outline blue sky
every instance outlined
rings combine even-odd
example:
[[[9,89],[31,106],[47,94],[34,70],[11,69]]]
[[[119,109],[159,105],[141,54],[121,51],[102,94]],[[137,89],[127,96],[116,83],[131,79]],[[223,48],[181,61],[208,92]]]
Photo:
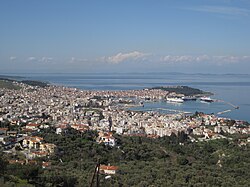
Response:
[[[67,0],[1,0],[0,5],[0,73],[37,72],[130,72],[146,72],[151,71],[182,72],[193,73],[197,72],[214,73],[247,73],[250,68],[250,1],[246,0],[145,0],[77,0],[71,1]]]

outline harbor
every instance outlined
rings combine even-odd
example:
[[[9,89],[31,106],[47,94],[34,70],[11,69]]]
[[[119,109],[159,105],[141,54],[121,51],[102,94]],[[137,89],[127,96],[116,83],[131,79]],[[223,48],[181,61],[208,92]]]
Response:
[[[166,73],[162,74],[153,73],[149,74],[125,74],[119,75],[111,73],[107,74],[41,74],[34,73],[34,74],[12,74],[18,76],[22,76],[29,80],[37,80],[49,82],[55,85],[65,85],[71,87],[76,87],[83,90],[138,90],[155,86],[178,85],[184,85],[200,89],[206,91],[214,93],[213,98],[229,102],[240,107],[236,110],[228,104],[224,102],[214,102],[210,103],[197,101],[187,101],[181,104],[157,102],[153,104],[144,102],[145,108],[150,107],[152,104],[154,108],[166,108],[187,111],[193,112],[198,111],[217,114],[216,113],[232,109],[232,111],[220,114],[220,116],[235,119],[250,121],[250,117],[249,113],[250,109],[250,102],[249,98],[250,90],[250,75],[234,75],[204,74],[179,74],[175,73],[169,74]],[[139,108],[143,110],[142,106],[136,106],[132,108]],[[160,105],[159,107],[154,105]]]
[[[219,99],[214,99],[210,98],[200,99],[200,98],[193,100],[188,100],[180,102],[182,100],[174,98],[171,98],[171,100],[168,99],[164,100],[157,101],[151,102],[147,101],[140,105],[135,105],[127,109],[130,109],[128,110],[143,111],[156,111],[161,113],[174,114],[172,113],[179,114],[190,114],[194,113],[198,111],[206,113],[213,114],[223,117],[228,117],[227,113],[228,114],[234,112],[234,111],[239,109],[239,106],[237,106],[229,102]]]

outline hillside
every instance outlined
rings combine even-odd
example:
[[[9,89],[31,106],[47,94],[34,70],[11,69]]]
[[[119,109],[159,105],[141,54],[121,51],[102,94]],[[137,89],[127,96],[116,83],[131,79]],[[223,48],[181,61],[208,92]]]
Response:
[[[154,87],[150,89],[159,89],[170,92],[174,92],[178,94],[184,94],[186,96],[203,95],[212,95],[212,93],[210,92],[206,92],[199,89],[186,86],[169,86],[165,87],[161,86],[163,87]]]
[[[50,157],[51,167],[47,169],[43,169],[37,165],[21,165],[17,164],[13,165],[7,163],[8,157],[0,157],[0,162],[2,165],[0,172],[5,171],[5,178],[12,184],[17,184],[21,181],[37,186],[88,186],[93,173],[98,158],[101,164],[111,164],[119,167],[119,172],[106,181],[105,175],[99,175],[100,185],[108,187],[115,186],[174,186],[172,187],[182,186],[248,186],[250,178],[249,177],[250,169],[249,145],[240,147],[235,140],[230,141],[225,139],[217,140],[213,140],[206,142],[191,143],[184,134],[181,133],[177,136],[173,134],[169,137],[165,137],[154,139],[142,137],[132,137],[115,135],[118,147],[108,147],[103,144],[97,144],[95,141],[97,133],[93,131],[87,131],[82,134],[77,133],[74,129],[68,129],[66,134],[59,135],[55,134],[55,130],[47,129],[38,134],[43,137],[46,142],[54,143],[57,147],[56,154]],[[36,162],[48,161],[47,157],[42,159],[36,158]]]
[[[0,88],[13,89],[20,89],[20,87],[14,83],[12,82],[14,81],[6,80],[0,80]]]
[[[49,83],[40,81],[30,80],[23,80],[23,78],[22,77],[8,76],[4,76],[0,75],[0,88],[13,89],[19,89],[21,88],[14,83],[15,82],[26,84],[32,86],[45,87],[49,85]]]

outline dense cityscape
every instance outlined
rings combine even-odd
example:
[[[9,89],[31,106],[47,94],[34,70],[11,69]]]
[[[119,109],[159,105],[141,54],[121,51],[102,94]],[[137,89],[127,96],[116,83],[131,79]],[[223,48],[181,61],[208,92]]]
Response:
[[[237,142],[238,146],[249,146],[250,140],[250,126],[246,121],[236,120],[218,117],[212,114],[205,114],[197,111],[194,115],[183,112],[168,114],[164,114],[154,111],[145,112],[139,111],[134,111],[128,108],[137,105],[141,105],[145,102],[152,102],[156,100],[161,100],[171,97],[183,96],[183,94],[168,91],[160,89],[151,89],[120,91],[90,91],[51,85],[41,86],[34,86],[14,81],[13,84],[16,89],[11,89],[1,88],[0,107],[0,126],[0,137],[2,152],[10,164],[19,164],[24,165],[34,163],[44,169],[56,167],[49,158],[58,153],[56,141],[45,142],[46,132],[52,132],[56,135],[63,136],[71,129],[75,129],[75,133],[97,132],[96,137],[91,140],[97,144],[103,144],[108,147],[116,147],[121,148],[115,135],[126,137],[142,137],[151,139],[155,139],[167,136],[170,137],[174,135],[183,139],[179,144],[184,146],[185,140],[194,143],[219,139],[223,139],[232,140],[233,135],[241,135]],[[110,163],[105,162],[100,166],[100,171],[109,176],[123,170],[122,167],[106,165]],[[222,167],[219,158],[216,164]]]

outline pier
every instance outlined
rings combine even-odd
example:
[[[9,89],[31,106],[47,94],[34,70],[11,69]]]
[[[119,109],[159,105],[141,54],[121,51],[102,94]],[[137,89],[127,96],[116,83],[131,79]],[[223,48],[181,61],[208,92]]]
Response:
[[[184,114],[192,114],[192,112],[188,112],[184,111],[171,109],[163,108],[154,108],[150,109],[145,109],[142,111],[161,111],[159,110],[165,111],[163,110],[177,113]]]
[[[239,109],[239,106],[237,106],[229,102],[228,102],[221,100],[214,100],[217,102],[221,102],[227,104],[231,106],[235,109]]]
[[[231,110],[224,110],[226,111],[222,111],[217,113],[218,115],[222,114],[233,111]]]
[[[188,114],[192,114],[192,112],[188,112],[184,111],[171,109],[161,108],[156,108],[156,110],[164,110],[172,112],[181,113]]]
[[[221,100],[215,100],[213,101],[220,102],[221,102],[229,105],[233,107],[233,109],[236,109],[234,110],[239,109],[239,106],[237,106],[229,102],[228,102]],[[217,113],[218,115],[230,112],[233,110],[231,109],[227,109],[229,110],[222,111]]]

